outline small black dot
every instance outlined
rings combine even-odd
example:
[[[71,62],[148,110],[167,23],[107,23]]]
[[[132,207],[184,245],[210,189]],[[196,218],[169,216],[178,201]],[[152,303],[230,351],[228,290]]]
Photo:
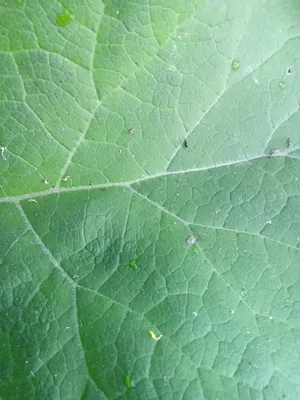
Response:
[[[288,68],[287,72],[290,73],[292,72],[292,69],[290,68]]]

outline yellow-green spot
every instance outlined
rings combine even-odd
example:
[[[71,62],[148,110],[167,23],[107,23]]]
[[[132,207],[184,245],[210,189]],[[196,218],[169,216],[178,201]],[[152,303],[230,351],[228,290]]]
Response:
[[[149,333],[152,339],[154,339],[156,341],[160,340],[162,336],[163,335],[156,336],[156,334],[151,330],[150,329]]]
[[[193,251],[195,254],[199,254],[200,251],[199,250],[198,246],[196,245],[193,246]]]
[[[130,374],[126,374],[124,381],[125,384],[128,390],[130,390],[134,387],[133,386],[131,379]]]
[[[285,82],[284,81],[280,81],[278,85],[279,85],[280,89],[284,89],[285,87]]]
[[[129,263],[130,268],[132,268],[134,270],[138,269],[137,268],[136,260],[131,260]]]
[[[232,61],[232,65],[231,66],[234,71],[237,71],[239,69],[240,65],[240,64],[239,60],[236,60],[236,59]]]
[[[66,9],[63,9],[62,13],[58,14],[57,14],[56,18],[56,22],[58,26],[64,27],[69,24],[73,20],[73,16],[71,12]]]

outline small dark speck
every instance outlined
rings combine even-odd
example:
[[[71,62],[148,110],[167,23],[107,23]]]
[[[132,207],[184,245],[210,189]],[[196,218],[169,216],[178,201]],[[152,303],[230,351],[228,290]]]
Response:
[[[288,68],[287,72],[290,74],[292,71],[292,69],[290,68]]]
[[[186,148],[188,148],[188,144],[186,139],[184,139],[183,146]]]

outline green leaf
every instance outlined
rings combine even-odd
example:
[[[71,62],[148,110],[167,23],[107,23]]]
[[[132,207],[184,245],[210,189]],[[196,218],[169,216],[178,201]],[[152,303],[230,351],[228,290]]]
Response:
[[[2,233],[0,243],[0,328],[1,348],[0,395],[2,400],[96,400],[106,399],[295,400],[300,399],[300,207],[300,138],[299,134],[300,70],[300,7],[297,1],[219,0],[128,0],[0,1],[1,28],[0,37],[0,224]]]

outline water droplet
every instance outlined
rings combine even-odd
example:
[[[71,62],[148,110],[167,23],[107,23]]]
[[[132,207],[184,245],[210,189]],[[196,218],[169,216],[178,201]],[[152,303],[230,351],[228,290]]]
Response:
[[[72,13],[68,10],[67,9],[63,9],[62,13],[58,14],[57,14],[56,18],[56,22],[59,26],[63,27],[67,25],[72,22],[73,18],[74,18]]]
[[[233,70],[236,71],[239,69],[240,65],[240,64],[239,60],[233,60],[232,62],[232,66],[231,64]]]
[[[280,89],[284,89],[285,87],[285,82],[284,81],[280,81],[278,85],[279,85]]]

